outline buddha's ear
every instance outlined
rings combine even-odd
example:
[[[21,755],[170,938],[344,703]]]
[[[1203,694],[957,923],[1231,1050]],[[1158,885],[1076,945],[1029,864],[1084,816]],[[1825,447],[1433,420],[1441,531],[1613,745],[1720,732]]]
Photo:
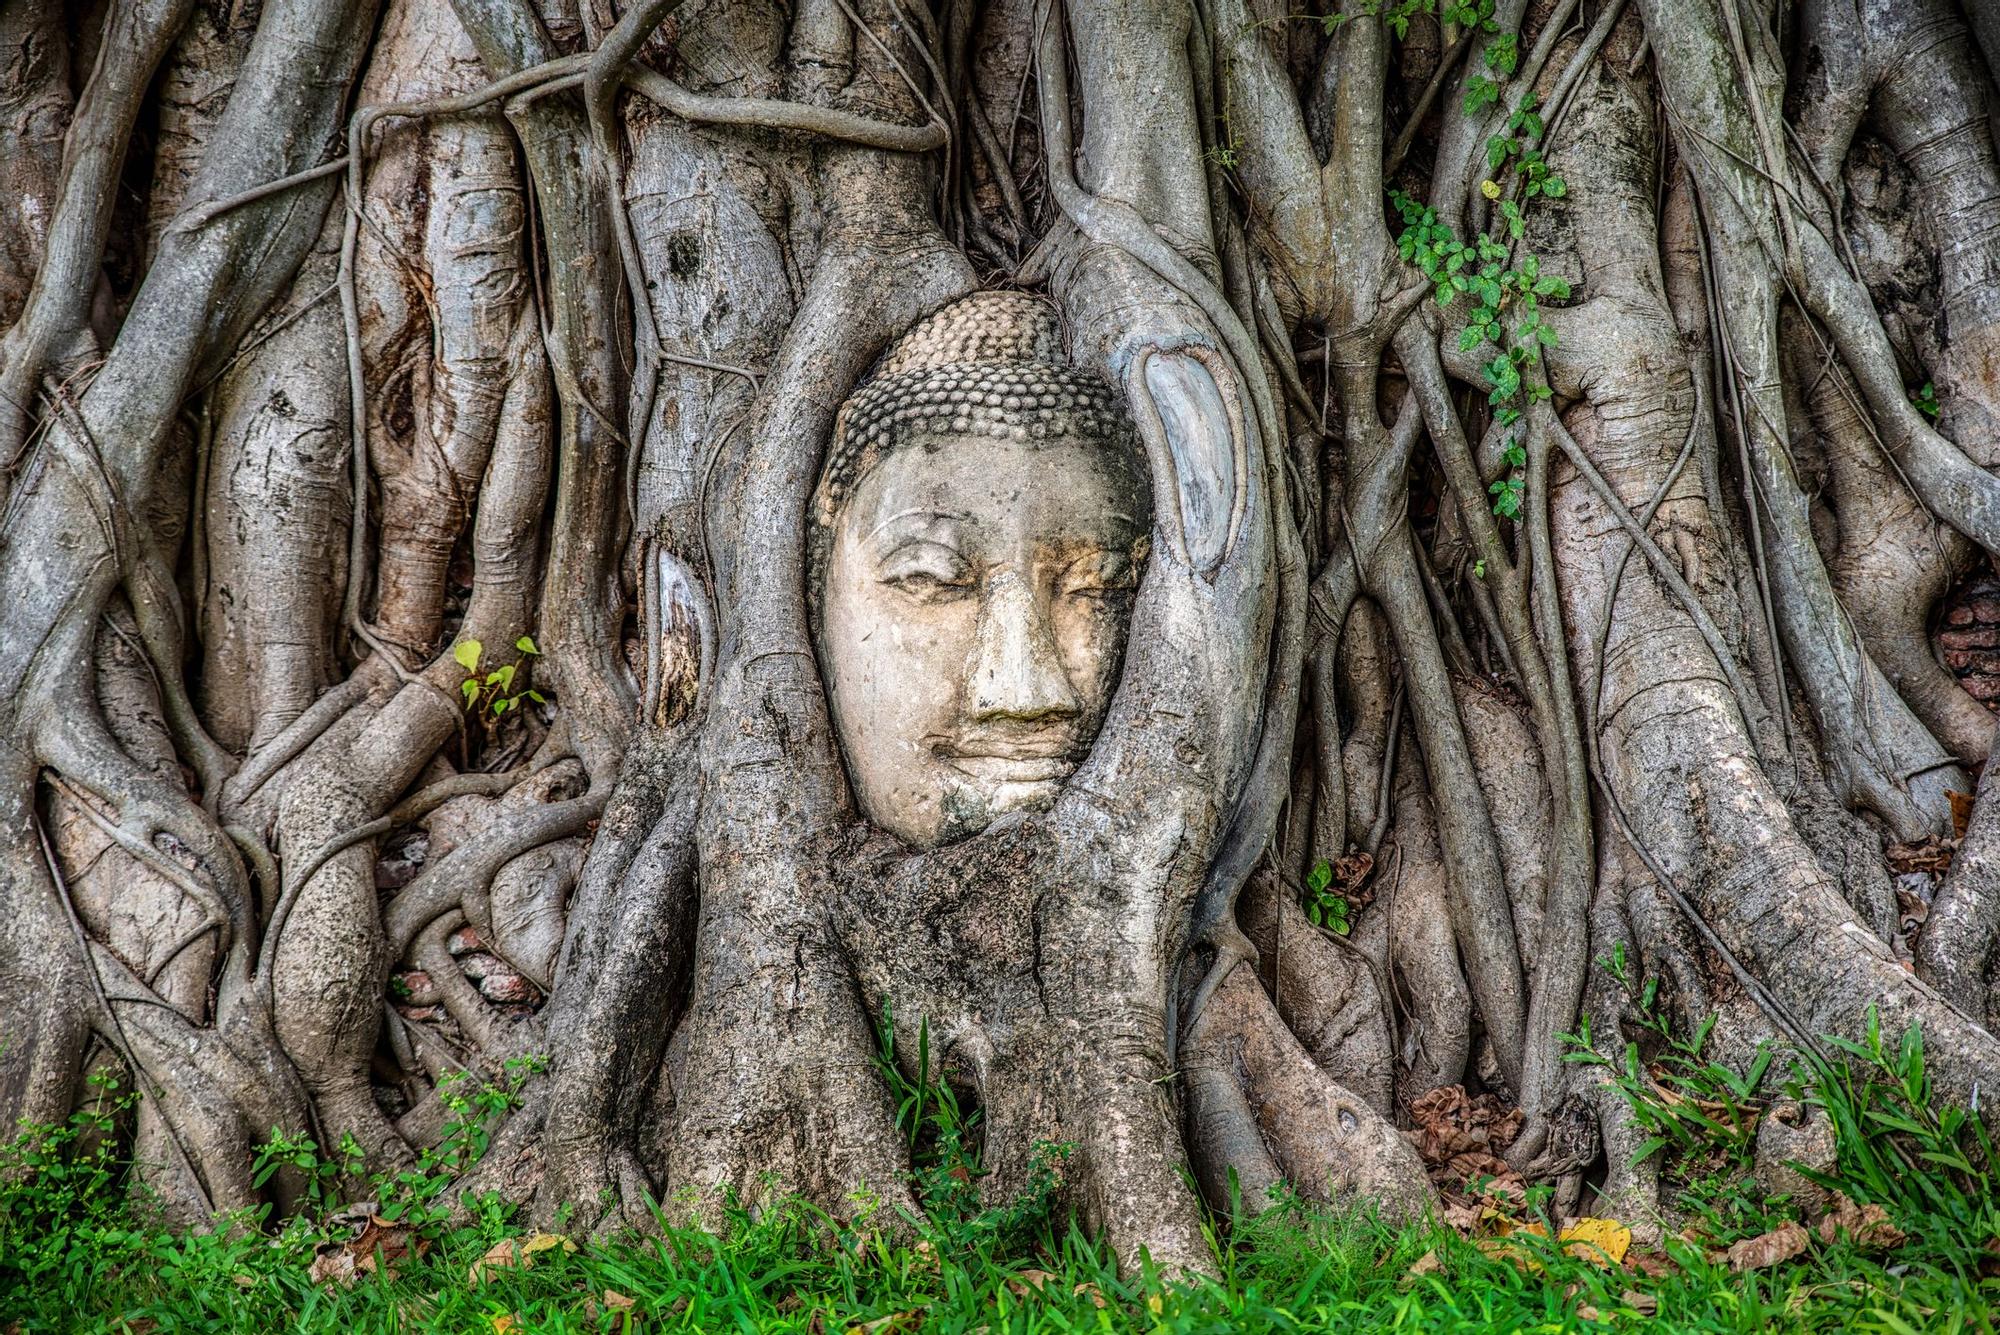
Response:
[[[1217,350],[1197,343],[1170,348],[1145,346],[1128,372],[1135,415],[1153,474],[1157,525],[1172,555],[1210,579],[1234,550],[1247,508],[1249,455],[1246,424],[1233,368]]]

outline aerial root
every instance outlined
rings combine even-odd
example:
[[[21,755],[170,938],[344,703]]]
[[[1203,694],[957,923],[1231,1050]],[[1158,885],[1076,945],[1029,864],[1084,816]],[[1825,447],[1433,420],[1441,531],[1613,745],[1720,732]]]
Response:
[[[447,947],[448,938],[467,921],[461,911],[452,909],[425,926],[408,951],[412,963],[429,975],[448,1013],[477,1048],[489,1072],[497,1074],[509,1059],[525,1056],[539,1048],[543,1041],[542,1026],[534,1019],[510,1020],[494,1009],[464,975]]]
[[[1189,1030],[1182,1065],[1191,1071],[1189,1114],[1195,1146],[1219,1157],[1205,1168],[1204,1179],[1222,1180],[1234,1168],[1241,1182],[1271,1184],[1273,1168],[1309,1198],[1332,1202],[1373,1201],[1390,1217],[1415,1218],[1436,1198],[1419,1159],[1393,1123],[1362,1099],[1333,1081],[1302,1048],[1250,970],[1236,970],[1220,985],[1214,1002]],[[1263,1202],[1245,1198],[1253,1212]]]
[[[322,736],[351,709],[366,699],[372,689],[360,675],[352,676],[325,693],[291,723],[246,760],[242,767],[225,783],[221,798],[222,809],[233,813],[248,804],[272,778]]]
[[[37,729],[38,749],[49,768],[49,781],[93,824],[129,856],[178,887],[208,910],[221,934],[220,950],[255,939],[249,876],[235,844],[181,786],[177,777],[168,779],[135,762],[104,727],[95,708],[86,706],[47,715],[53,722]]]

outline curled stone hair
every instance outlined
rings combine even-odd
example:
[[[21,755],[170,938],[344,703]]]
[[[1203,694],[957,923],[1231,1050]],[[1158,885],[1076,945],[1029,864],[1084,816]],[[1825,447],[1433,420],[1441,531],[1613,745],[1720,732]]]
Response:
[[[1048,303],[1025,292],[985,291],[968,296],[921,321],[886,354],[871,377],[843,404],[810,513],[810,555],[815,570],[823,570],[832,522],[862,480],[891,452],[941,436],[972,436],[1023,441],[1084,441],[1134,450],[1136,435],[1120,400],[1100,377],[1063,361],[1060,327]]]

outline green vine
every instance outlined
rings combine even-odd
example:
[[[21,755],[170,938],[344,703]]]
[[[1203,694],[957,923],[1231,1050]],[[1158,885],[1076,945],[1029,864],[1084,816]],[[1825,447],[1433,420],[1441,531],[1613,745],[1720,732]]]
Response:
[[[1498,78],[1475,74],[1468,80],[1467,92],[1463,101],[1463,110],[1469,116],[1498,101],[1502,81],[1514,74],[1518,66],[1518,40],[1516,34],[1508,33],[1493,37],[1486,45],[1482,63]],[[1482,6],[1487,12],[1480,17],[1480,28],[1489,33],[1494,32],[1498,25],[1490,18],[1490,5]]]
[[[1437,0],[1358,0],[1351,10],[1324,15],[1321,20],[1325,31],[1330,33],[1344,23],[1356,17],[1379,17],[1390,31],[1400,40],[1407,36],[1409,21],[1418,14],[1436,14],[1441,20],[1466,29],[1476,29],[1491,33],[1497,31],[1498,25],[1493,18],[1494,0],[1448,0],[1440,7]],[[1490,48],[1486,59],[1489,67],[1499,69]],[[1509,35],[1502,39],[1512,52],[1514,39]],[[1505,73],[1512,73],[1511,55]]]
[[[1474,303],[1457,340],[1461,353],[1487,345],[1495,351],[1483,368],[1497,425],[1508,430],[1520,420],[1525,406],[1552,396],[1547,385],[1523,373],[1539,363],[1541,348],[1557,346],[1556,332],[1540,317],[1541,298],[1567,299],[1571,289],[1563,279],[1542,272],[1540,258],[1523,250],[1517,263],[1510,263],[1513,247],[1526,233],[1522,206],[1508,197],[1499,181],[1489,178],[1481,183],[1481,194],[1498,204],[1498,227],[1505,239],[1479,233],[1468,243],[1459,241],[1431,208],[1401,191],[1390,191],[1390,200],[1405,225],[1396,243],[1402,260],[1416,265],[1433,284],[1437,305],[1448,308],[1461,293]],[[1532,91],[1524,95],[1506,121],[1506,133],[1490,137],[1487,148],[1488,166],[1498,173],[1509,166],[1520,177],[1522,199],[1561,198],[1568,190],[1562,178],[1550,172],[1538,147],[1545,128]],[[1527,456],[1520,442],[1509,433],[1501,451],[1508,473],[1490,485],[1493,514],[1513,520],[1521,514]],[[1511,74],[1514,59],[1510,42],[1505,71]],[[1468,96],[1467,112],[1477,110]]]

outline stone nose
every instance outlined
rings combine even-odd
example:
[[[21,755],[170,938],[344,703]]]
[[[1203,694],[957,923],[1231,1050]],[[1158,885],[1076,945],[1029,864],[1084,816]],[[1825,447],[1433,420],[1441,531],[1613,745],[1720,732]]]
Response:
[[[1053,721],[1072,718],[1082,713],[1082,703],[1066,672],[1046,609],[1031,587],[1019,575],[1010,572],[994,577],[980,615],[970,686],[971,715],[978,721],[1016,720]]]

